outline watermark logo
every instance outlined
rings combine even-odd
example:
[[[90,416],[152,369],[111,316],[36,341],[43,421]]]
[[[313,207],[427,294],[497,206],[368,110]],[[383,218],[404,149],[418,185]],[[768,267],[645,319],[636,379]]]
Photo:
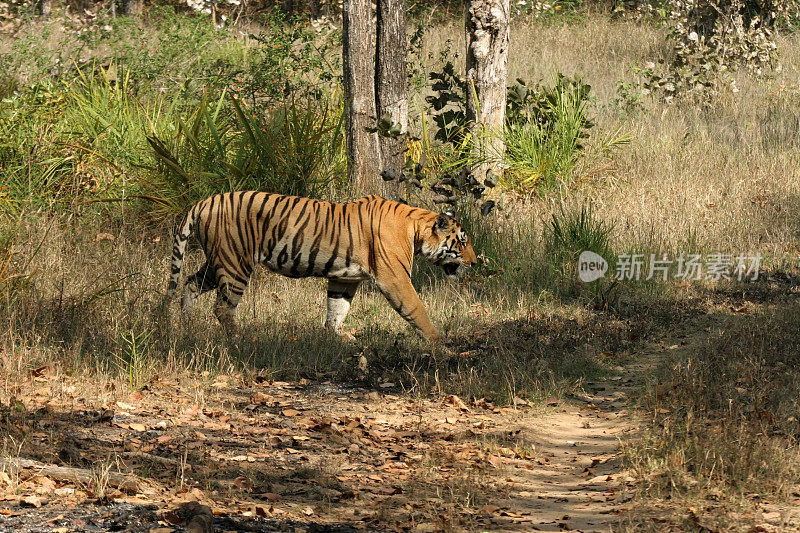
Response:
[[[578,260],[578,275],[580,280],[588,283],[596,280],[604,276],[608,269],[608,262],[601,256],[593,251],[586,250],[581,253]]]
[[[741,254],[735,255],[731,254],[713,253],[704,257],[699,254],[680,254],[672,259],[666,254],[637,254],[627,253],[618,255],[615,265],[614,279],[620,281],[649,281],[653,279],[664,281],[671,279],[686,281],[698,281],[702,280],[717,281],[735,279],[739,281],[756,281],[759,276],[761,257],[760,253],[753,256]],[[608,262],[597,253],[587,250],[580,254],[578,262],[578,275],[580,280],[588,283],[604,277],[608,269]]]

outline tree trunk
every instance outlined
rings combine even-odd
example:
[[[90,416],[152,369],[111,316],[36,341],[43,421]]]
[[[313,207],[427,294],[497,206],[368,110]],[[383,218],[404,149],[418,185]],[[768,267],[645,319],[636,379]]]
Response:
[[[376,108],[378,119],[389,114],[393,123],[401,125],[401,133],[407,132],[408,122],[407,74],[406,56],[407,48],[405,0],[378,0],[377,19],[376,73],[375,80]],[[381,136],[379,139],[383,168],[392,168],[400,172],[404,163],[404,140]],[[393,182],[385,187],[387,193],[397,195],[399,191],[399,184]]]
[[[40,0],[38,3],[38,12],[42,19],[47,20],[49,19],[51,14],[52,8],[52,4],[51,0]]]
[[[309,0],[308,5],[309,10],[311,13],[312,18],[319,18],[323,13],[323,0]]]
[[[143,12],[143,0],[125,0],[124,5],[124,11],[125,15],[139,17]]]
[[[281,11],[285,14],[289,15],[294,14],[295,8],[295,4],[294,0],[284,0],[280,1]]]
[[[343,74],[344,96],[347,107],[345,117],[346,141],[348,160],[348,181],[358,194],[380,193],[380,184],[381,156],[377,133],[367,133],[364,128],[375,127],[376,107],[374,91],[375,85],[375,30],[372,17],[371,0],[343,0]]]
[[[481,162],[476,169],[478,177],[484,178],[487,170],[498,170],[496,162],[504,151],[504,144],[500,135],[485,135],[481,133],[488,130],[500,132],[504,124],[505,116],[508,69],[509,25],[509,0],[468,0],[466,7],[465,25],[466,29],[466,47],[467,119],[476,139],[476,155]]]

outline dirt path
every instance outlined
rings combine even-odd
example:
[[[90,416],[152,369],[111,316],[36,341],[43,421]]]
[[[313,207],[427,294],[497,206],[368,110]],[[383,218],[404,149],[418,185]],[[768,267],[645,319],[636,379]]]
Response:
[[[137,489],[125,491],[48,478],[29,470],[5,480],[0,505],[0,531],[101,531],[119,527],[126,514],[131,516],[130,531],[147,531],[156,527],[182,529],[172,510],[185,501],[198,501],[214,509],[218,526],[228,531],[272,531],[278,529],[326,531],[559,530],[610,531],[617,519],[616,507],[628,499],[629,478],[619,469],[618,440],[632,430],[626,404],[631,381],[623,372],[605,381],[585,385],[589,396],[550,401],[544,410],[522,403],[512,407],[497,407],[482,399],[468,404],[453,395],[442,399],[414,398],[397,390],[395,384],[383,384],[378,390],[344,389],[329,383],[290,383],[249,381],[241,376],[221,376],[199,388],[197,383],[168,381],[154,383],[147,391],[121,399],[87,390],[82,397],[70,378],[40,370],[20,393],[26,407],[12,423],[29,430],[19,456],[51,465],[74,466],[100,473],[107,467],[128,474],[139,483]]]
[[[534,421],[532,427],[526,430],[537,450],[537,467],[532,470],[521,469],[514,472],[510,482],[519,489],[515,505],[528,511],[537,518],[533,524],[536,529],[546,531],[576,530],[583,531],[611,531],[617,520],[616,505],[630,499],[629,484],[634,480],[621,471],[619,448],[620,439],[634,429],[628,415],[626,390],[631,382],[620,376],[615,376],[613,381],[587,384],[590,395],[576,399],[577,404],[568,404]]]

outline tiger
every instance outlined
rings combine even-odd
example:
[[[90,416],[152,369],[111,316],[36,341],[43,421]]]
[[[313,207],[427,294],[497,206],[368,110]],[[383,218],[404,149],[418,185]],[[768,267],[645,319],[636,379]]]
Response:
[[[414,256],[418,254],[442,268],[448,278],[457,279],[478,261],[469,236],[450,214],[439,213],[372,195],[350,202],[338,203],[287,195],[253,191],[239,191],[214,195],[195,204],[186,214],[175,230],[171,259],[171,272],[165,301],[169,302],[177,291],[188,239],[194,232],[205,254],[206,262],[185,281],[181,303],[182,310],[191,309],[201,294],[216,289],[215,315],[226,331],[236,331],[235,312],[256,264],[263,264],[271,271],[293,278],[318,277],[327,278],[327,308],[325,327],[339,335],[358,287],[363,281],[371,279],[393,308],[426,340],[436,342],[443,339],[430,319],[411,281],[411,270]]]

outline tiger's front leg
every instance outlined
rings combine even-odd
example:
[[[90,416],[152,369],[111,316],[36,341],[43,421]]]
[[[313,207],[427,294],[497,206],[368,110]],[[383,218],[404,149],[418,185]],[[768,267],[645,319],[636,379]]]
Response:
[[[327,294],[327,312],[326,316],[325,327],[333,331],[338,335],[342,335],[342,324],[350,308],[353,298],[360,283],[360,281],[348,282],[337,280],[329,280]]]
[[[433,342],[441,341],[441,337],[438,331],[431,321],[409,277],[387,281],[376,279],[377,287],[397,312],[414,327],[417,333],[427,340]]]

